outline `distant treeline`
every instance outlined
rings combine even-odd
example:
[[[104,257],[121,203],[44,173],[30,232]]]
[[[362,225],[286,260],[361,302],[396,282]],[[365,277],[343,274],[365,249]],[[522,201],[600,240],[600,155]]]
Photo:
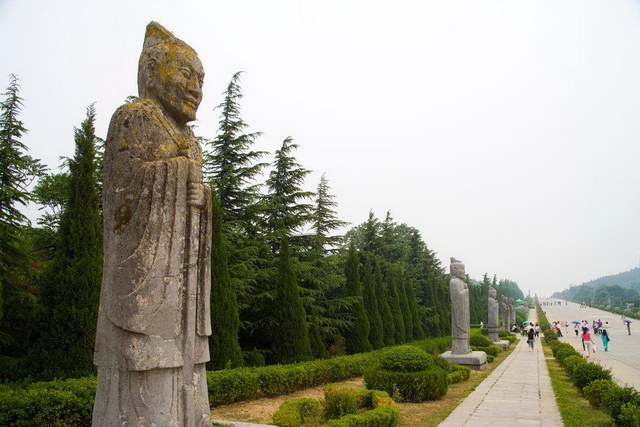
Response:
[[[579,303],[585,302],[592,305],[619,307],[623,308],[628,303],[634,303],[636,308],[640,306],[640,268],[635,268],[625,272],[608,276],[601,277],[584,283],[578,286],[572,286],[561,292],[554,293],[551,297],[565,299]]]

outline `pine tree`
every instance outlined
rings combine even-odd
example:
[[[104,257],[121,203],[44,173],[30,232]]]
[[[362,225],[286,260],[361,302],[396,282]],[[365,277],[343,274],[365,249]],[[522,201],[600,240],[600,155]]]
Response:
[[[396,344],[401,344],[406,342],[406,335],[403,315],[400,302],[399,289],[401,285],[401,274],[400,265],[396,263],[390,264],[388,269],[387,292],[394,325],[394,339]]]
[[[358,255],[353,242],[351,242],[349,248],[347,261],[345,267],[345,275],[346,279],[345,290],[346,295],[358,298],[358,301],[351,308],[351,312],[353,319],[353,326],[345,331],[345,341],[348,353],[360,353],[370,351],[372,347],[369,340],[370,326],[369,320],[364,305],[362,289],[360,281],[359,264]]]
[[[273,352],[275,360],[279,363],[285,364],[310,360],[312,356],[305,310],[300,297],[295,275],[292,265],[288,239],[284,237],[280,243],[279,266],[278,277],[276,283],[276,297],[273,302],[276,315],[279,325],[274,329]]]
[[[378,296],[376,293],[376,287],[372,263],[371,254],[366,254],[362,279],[364,294],[364,303],[370,324],[370,328],[369,339],[374,349],[380,348],[384,346],[384,333],[382,323],[382,319],[379,311]]]
[[[413,284],[411,279],[406,279],[404,285],[405,283],[405,292],[407,297],[409,309],[411,317],[412,325],[412,338],[415,340],[425,339],[425,335],[423,327],[418,314],[418,306],[414,288]]]
[[[38,324],[32,360],[37,364],[43,378],[83,376],[94,372],[92,360],[96,326],[98,302],[102,268],[102,224],[99,208],[99,200],[96,176],[96,161],[95,110],[92,104],[87,110],[87,116],[75,133],[76,148],[74,158],[69,161],[69,192],[67,205],[61,217],[55,258],[43,277],[41,298],[43,309]]]
[[[239,323],[238,308],[235,292],[231,284],[228,266],[227,248],[222,229],[223,219],[223,213],[220,201],[214,188],[212,188],[212,218],[211,273],[211,315],[212,333],[210,337],[210,356],[209,369],[217,370],[229,367],[233,368],[242,366],[243,362],[242,352],[238,340]]]
[[[328,357],[328,353],[322,339],[320,335],[320,329],[318,317],[315,311],[312,316],[312,319],[309,332],[310,343],[313,357],[315,359],[322,359]]]
[[[325,174],[323,174],[318,185],[315,200],[315,205],[313,213],[313,229],[315,233],[316,241],[316,245],[320,251],[325,251],[332,252],[336,245],[342,240],[342,236],[331,236],[330,233],[345,226],[347,223],[339,219],[335,211],[337,204],[334,200],[334,196],[330,194],[330,187]]]
[[[375,288],[375,292],[378,298],[378,309],[382,319],[383,336],[384,346],[395,345],[395,326],[387,294],[383,281],[383,276],[380,259],[376,257],[374,277]]]
[[[408,279],[405,271],[401,270],[400,275],[398,290],[399,299],[400,303],[400,307],[404,322],[405,330],[405,337],[406,341],[411,341],[413,338],[413,326],[414,322],[412,316],[409,303],[409,299],[407,293],[407,288],[406,283]]]
[[[22,99],[19,95],[19,87],[18,78],[12,74],[8,88],[2,95],[6,97],[0,104],[0,323],[3,316],[3,288],[22,270],[27,268],[28,255],[24,251],[21,242],[21,228],[29,223],[26,216],[20,212],[19,206],[25,206],[32,198],[27,188],[32,181],[43,173],[43,168],[39,161],[26,154],[27,146],[19,140],[27,131],[18,117],[22,107]]]

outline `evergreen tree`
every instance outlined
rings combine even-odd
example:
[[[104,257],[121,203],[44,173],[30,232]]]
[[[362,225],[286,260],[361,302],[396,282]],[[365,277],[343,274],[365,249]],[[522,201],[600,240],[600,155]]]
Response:
[[[279,363],[285,364],[310,360],[312,356],[305,310],[301,301],[294,271],[292,265],[288,239],[286,236],[280,243],[279,266],[278,277],[276,283],[276,297],[273,302],[275,311],[279,324],[273,331],[274,336],[273,345],[274,359]]]
[[[102,223],[99,210],[99,200],[96,176],[96,161],[95,110],[92,104],[87,110],[87,116],[75,133],[76,148],[74,158],[69,161],[69,193],[66,205],[60,221],[55,258],[43,276],[41,296],[43,311],[39,316],[35,346],[32,356],[43,378],[84,376],[94,372],[93,357],[99,293],[102,270]]]
[[[312,353],[314,359],[322,359],[328,357],[328,353],[322,339],[320,335],[320,329],[318,317],[314,311],[312,318],[311,324],[309,332],[310,342]]]
[[[385,288],[380,259],[376,257],[374,278],[375,288],[375,292],[378,297],[378,307],[382,320],[384,346],[395,345],[395,327],[394,320],[389,303],[388,295]]]
[[[276,151],[272,169],[266,183],[268,188],[267,201],[267,215],[266,222],[268,232],[278,237],[289,236],[293,233],[302,231],[303,227],[312,220],[312,205],[303,202],[312,197],[314,193],[302,190],[305,178],[310,172],[301,166],[291,154],[298,147],[290,136],[283,141],[281,148]]]
[[[416,340],[423,339],[425,338],[425,334],[418,313],[418,306],[414,288],[411,278],[404,281],[405,287],[405,291],[409,308],[410,315],[412,323],[412,338]]]
[[[409,299],[407,293],[407,287],[406,283],[408,279],[405,271],[401,270],[400,273],[398,285],[398,292],[401,312],[403,316],[404,323],[405,329],[405,337],[406,341],[411,341],[413,338],[413,326],[414,322],[412,316],[409,303]]]
[[[369,340],[370,326],[369,320],[364,305],[359,269],[359,259],[353,242],[351,242],[349,248],[347,261],[345,267],[345,275],[346,279],[345,290],[346,295],[359,299],[351,308],[351,314],[353,318],[353,327],[346,330],[345,337],[346,348],[349,353],[360,353],[370,351],[372,347]]]
[[[334,196],[330,194],[330,187],[325,174],[323,174],[318,185],[315,200],[315,206],[313,212],[313,229],[315,233],[316,241],[315,245],[319,250],[331,252],[342,239],[342,236],[330,236],[331,232],[345,226],[347,223],[339,219],[335,211],[337,204],[334,200]]]
[[[211,315],[212,333],[210,337],[210,356],[209,369],[217,370],[229,367],[233,368],[242,366],[243,360],[242,352],[238,340],[239,319],[237,302],[235,292],[232,287],[228,267],[227,249],[222,229],[223,219],[223,213],[220,201],[214,188],[212,188],[212,218],[211,273]]]
[[[388,298],[393,320],[394,328],[394,336],[395,344],[401,344],[406,342],[406,335],[404,321],[401,308],[399,292],[398,291],[401,285],[401,268],[399,263],[391,263],[388,268],[387,291]]]
[[[375,350],[384,346],[384,333],[382,323],[382,319],[379,311],[378,296],[376,293],[376,285],[372,265],[371,254],[367,254],[365,258],[362,281],[364,292],[364,303],[370,324],[369,340]]]
[[[27,131],[18,117],[23,104],[19,94],[18,78],[12,74],[8,88],[2,95],[6,97],[0,104],[0,323],[3,316],[3,288],[11,285],[12,278],[27,268],[28,256],[24,251],[21,242],[21,228],[29,223],[26,216],[20,212],[19,207],[24,206],[33,198],[27,189],[32,180],[43,173],[43,168],[39,161],[26,154],[28,148],[20,140],[23,134]]]

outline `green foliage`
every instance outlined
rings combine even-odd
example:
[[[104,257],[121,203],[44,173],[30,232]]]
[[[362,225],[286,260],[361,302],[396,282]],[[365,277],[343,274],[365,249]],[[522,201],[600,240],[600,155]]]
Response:
[[[355,414],[362,405],[360,403],[362,399],[360,390],[346,389],[336,389],[330,386],[325,391],[324,396],[326,404],[326,412],[327,418],[332,419],[339,418],[349,414]]]
[[[571,344],[567,343],[560,343],[552,348],[552,352],[554,357],[562,364],[562,359],[571,355],[577,354],[576,350],[575,350]]]
[[[226,243],[224,239],[222,224],[223,224],[223,213],[220,201],[214,188],[212,188],[212,233],[211,256],[211,317],[212,333],[210,337],[210,355],[211,359],[208,365],[208,369],[223,369],[227,367],[242,367],[243,359],[242,352],[238,340],[238,332],[239,326],[238,307],[235,292],[231,285],[231,281],[228,268],[228,259]]]
[[[87,108],[87,116],[75,133],[76,148],[74,158],[69,160],[69,192],[67,204],[61,217],[55,257],[42,279],[41,298],[43,309],[38,315],[35,329],[35,343],[29,355],[38,376],[43,379],[78,377],[94,373],[93,356],[99,294],[102,271],[102,222],[99,208],[100,204],[96,175],[96,161],[95,110],[93,105]]]
[[[488,347],[494,344],[486,337],[478,333],[479,334],[471,334],[470,337],[470,344],[471,346],[482,347]]]
[[[275,360],[281,363],[289,363],[310,360],[312,357],[305,311],[299,293],[295,275],[292,269],[288,238],[283,238],[280,250],[280,257],[278,277],[276,283],[276,297],[274,302],[276,317],[279,322],[278,327],[273,329],[274,337],[273,353]]]
[[[470,378],[471,370],[470,368],[462,365],[452,364],[448,373],[448,383],[453,384],[468,380]]]
[[[319,400],[310,398],[295,398],[285,400],[273,415],[273,423],[281,427],[297,427],[306,426],[304,427],[318,426],[321,422],[324,408]]]
[[[435,365],[448,372],[451,372],[451,363],[446,360],[445,358],[440,355],[436,355],[432,357]],[[457,365],[460,366],[462,365]]]
[[[75,380],[59,381],[54,381],[46,383],[34,383],[23,389],[17,387],[10,389],[0,390],[0,425],[23,426],[85,426],[91,424],[96,382],[95,378],[84,378]]]
[[[472,350],[477,351],[482,351],[491,356],[496,356],[502,352],[502,350],[499,346],[495,345],[491,344],[493,345],[482,347],[471,346]]]
[[[579,365],[588,363],[584,357],[578,354],[576,355],[571,355],[563,359],[563,363],[567,374],[572,377],[575,368]]]
[[[395,325],[394,320],[389,302],[388,294],[385,289],[381,265],[382,263],[379,257],[376,257],[375,264],[374,281],[375,287],[374,287],[378,302],[378,310],[381,316],[383,335],[384,346],[390,346],[395,344]],[[423,335],[420,339],[424,338]]]
[[[402,273],[400,264],[396,263],[388,265],[388,272],[387,277],[386,290],[393,320],[394,330],[394,339],[396,344],[401,344],[406,342],[404,319],[400,302],[400,298],[398,290],[401,284],[401,277]]]
[[[346,348],[349,353],[359,353],[369,351],[373,348],[369,340],[370,325],[368,317],[364,306],[362,288],[360,283],[359,264],[358,255],[355,248],[355,245],[351,242],[345,267],[345,275],[346,279],[345,290],[345,295],[357,298],[356,303],[351,306],[351,314],[353,318],[353,326],[345,332]]]
[[[355,426],[370,427],[392,427],[397,425],[399,418],[399,412],[397,408],[389,406],[381,406],[370,411],[355,415],[348,415],[340,419],[328,421],[324,426],[327,427],[350,427]]]
[[[589,385],[592,381],[602,379],[607,380],[611,380],[611,376],[610,371],[595,363],[587,363],[583,364],[579,364],[573,368],[572,379],[575,386],[580,390]]]
[[[603,379],[599,379],[593,381],[589,384],[583,388],[583,393],[585,397],[593,407],[598,408],[602,406],[604,397],[611,389],[616,384],[611,380]]]
[[[487,361],[488,363],[492,363],[494,360],[495,356],[493,356],[488,354],[486,355]]]
[[[626,427],[635,427],[640,426],[640,405],[628,403],[621,406],[621,413],[618,419],[618,425]]]
[[[265,366],[265,359],[261,352],[255,348],[251,351],[246,353],[244,357],[245,362],[245,366],[258,367]]]
[[[433,357],[422,350],[416,347],[408,345],[394,347],[384,352],[380,357],[380,362],[383,370],[398,372],[407,372],[422,371],[427,369],[434,364]]]
[[[438,355],[451,348],[451,344],[452,340],[450,336],[449,337],[431,338],[419,341],[412,342],[409,345],[417,347],[432,355]]]
[[[363,271],[362,280],[364,299],[364,304],[370,325],[369,340],[374,349],[382,348],[384,345],[384,333],[382,323],[382,318],[379,310],[378,297],[376,293],[376,284],[374,278],[371,255],[367,253]]]
[[[640,405],[640,394],[632,387],[621,387],[614,385],[608,392],[603,395],[602,405],[612,418],[617,425],[622,425],[621,414],[622,416],[622,409],[625,404]]]
[[[421,402],[427,400],[435,400],[440,398],[446,394],[448,387],[448,381],[447,372],[434,365],[427,370],[412,372],[397,372],[380,369],[371,369],[366,371],[364,375],[365,384],[368,389],[373,389],[385,391],[391,394],[395,393],[401,395],[402,401],[409,402]]]
[[[314,359],[321,359],[326,358],[329,356],[328,352],[325,347],[320,334],[319,322],[318,321],[318,317],[315,313],[312,315],[312,319],[311,326],[309,332],[310,342],[312,353]]]

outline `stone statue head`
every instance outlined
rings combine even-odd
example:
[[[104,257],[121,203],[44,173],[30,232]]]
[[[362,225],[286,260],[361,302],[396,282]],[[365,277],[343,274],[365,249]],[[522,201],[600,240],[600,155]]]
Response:
[[[450,265],[450,271],[451,275],[459,278],[464,279],[466,278],[465,271],[465,266],[461,261],[456,259],[452,256],[450,259],[451,264]]]
[[[493,287],[489,287],[489,297],[493,299],[496,299],[497,297],[497,292]]]
[[[187,123],[196,119],[196,111],[202,99],[202,89],[204,74],[203,67],[195,51],[185,43],[175,37],[157,22],[151,22],[146,29],[145,38],[142,52],[139,60],[138,73],[138,86],[140,98],[152,99],[160,105],[166,114],[179,125],[183,126]]]

